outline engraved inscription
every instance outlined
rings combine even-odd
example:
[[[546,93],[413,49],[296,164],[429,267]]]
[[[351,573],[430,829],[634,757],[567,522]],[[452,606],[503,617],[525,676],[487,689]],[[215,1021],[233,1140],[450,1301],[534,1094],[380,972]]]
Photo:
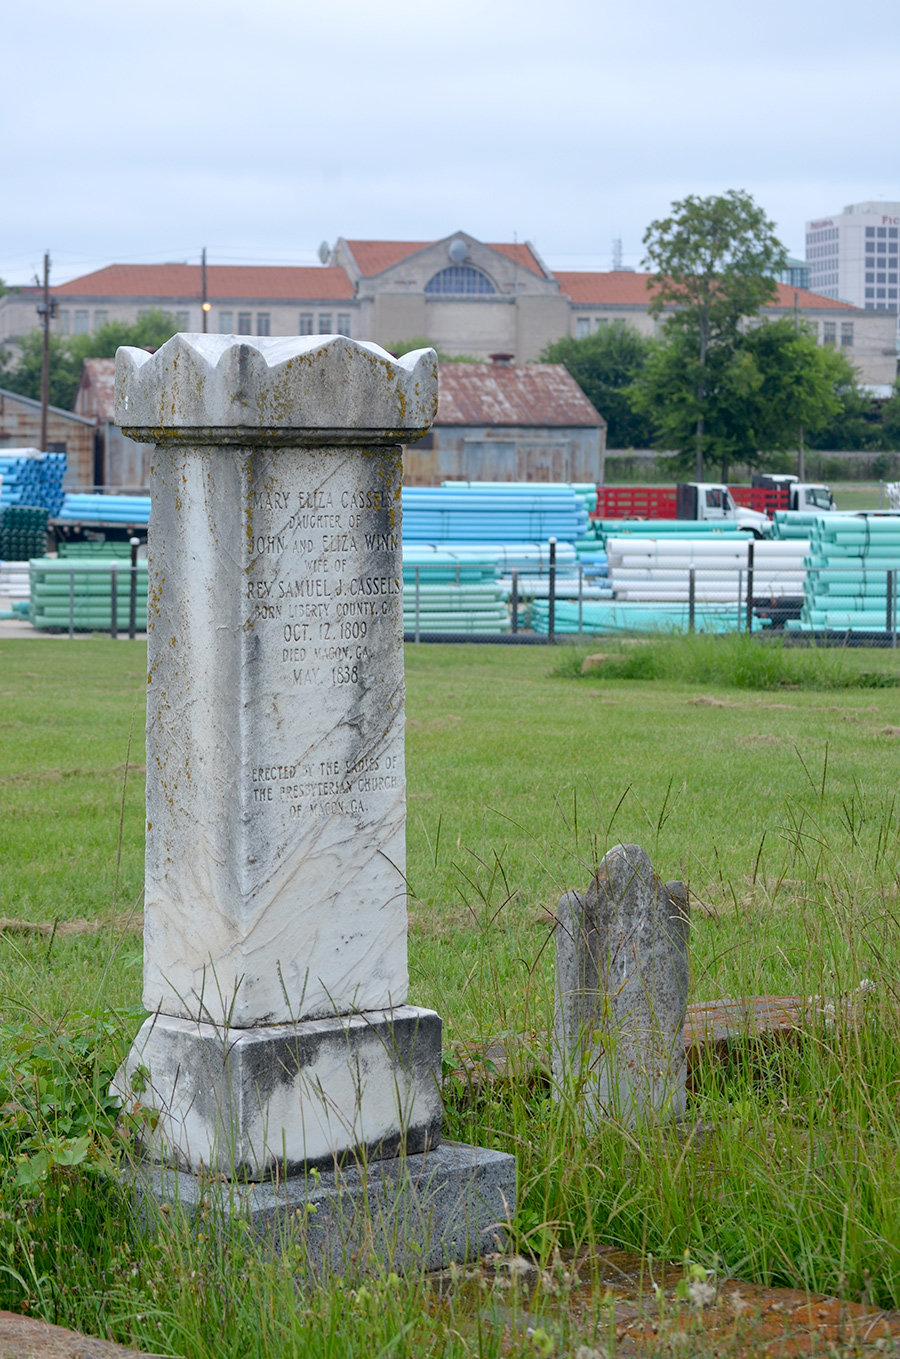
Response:
[[[333,758],[326,758],[281,764],[255,766],[251,772],[251,792],[254,803],[287,803],[289,816],[294,819],[305,817],[315,819],[328,815],[359,815],[368,810],[363,796],[391,791],[401,788],[399,757],[393,755],[371,756],[366,755],[355,762]]]
[[[330,474],[323,485],[291,488],[283,482],[250,490],[248,510],[253,531],[247,536],[250,552],[246,575],[247,625],[252,629],[275,622],[278,630],[259,627],[259,641],[278,664],[288,688],[366,688],[368,669],[379,652],[381,632],[376,620],[385,619],[386,636],[393,637],[404,589],[400,570],[401,534],[392,530],[394,509],[399,498],[399,487],[340,486],[341,477]]]

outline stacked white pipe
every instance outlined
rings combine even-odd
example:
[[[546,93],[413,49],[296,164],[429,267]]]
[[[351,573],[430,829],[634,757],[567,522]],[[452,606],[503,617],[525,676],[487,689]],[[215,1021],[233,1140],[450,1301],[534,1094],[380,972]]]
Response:
[[[16,600],[28,599],[29,595],[29,561],[2,561],[0,565],[0,597]]]
[[[699,538],[637,538],[629,536],[607,538],[609,579],[616,601],[681,603],[689,600],[692,569],[695,583],[694,599],[698,603],[736,603],[747,598],[750,543],[746,532]],[[800,598],[804,593],[805,563],[809,541],[792,539],[787,541],[762,540],[753,542],[753,597],[769,599]]]

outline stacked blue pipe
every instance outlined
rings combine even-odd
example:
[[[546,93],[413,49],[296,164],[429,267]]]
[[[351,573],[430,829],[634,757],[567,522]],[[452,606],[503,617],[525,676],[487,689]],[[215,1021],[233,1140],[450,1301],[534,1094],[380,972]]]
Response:
[[[149,521],[151,501],[149,497],[121,495],[105,495],[93,493],[67,493],[56,515],[59,520],[95,523],[118,523],[145,525]]]
[[[45,509],[53,516],[57,513],[63,500],[62,485],[68,462],[64,453],[42,453],[34,449],[8,449],[0,454],[0,507],[15,506],[30,506]]]
[[[597,483],[573,483],[561,482],[519,483],[482,481],[444,480],[441,484],[442,489],[447,488],[452,489],[462,487],[497,490],[503,491],[512,488],[530,490],[571,490],[581,500],[588,515],[594,512],[597,499]]]
[[[469,542],[528,542],[545,541],[552,537],[571,543],[586,535],[589,520],[583,497],[570,487],[512,483],[507,484],[469,483],[456,486],[403,488],[402,497],[404,540],[408,542],[456,543]]]

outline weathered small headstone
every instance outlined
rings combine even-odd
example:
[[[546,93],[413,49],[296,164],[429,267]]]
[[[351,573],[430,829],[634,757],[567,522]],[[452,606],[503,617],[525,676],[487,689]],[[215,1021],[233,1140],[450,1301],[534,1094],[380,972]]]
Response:
[[[378,347],[335,336],[252,340],[231,336],[177,335],[156,353],[123,349],[117,355],[117,421],[134,438],[157,445],[152,464],[148,621],[147,789],[144,1004],[151,1011],[119,1076],[119,1089],[160,1114],[148,1146],[157,1160],[192,1174],[209,1170],[239,1181],[301,1175],[311,1167],[433,1152],[441,1140],[441,1023],[436,1013],[407,1005],[401,443],[428,429],[437,405],[436,358],[430,349],[396,360]]]
[[[556,933],[556,1010],[552,1074],[558,1090],[575,1081],[593,1121],[609,1117],[633,1123],[644,1117],[677,1114],[684,1109],[686,1069],[683,1030],[688,992],[688,904],[681,882],[663,883],[653,869],[648,854],[638,845],[618,845],[608,851],[586,893],[568,892],[559,903]]]

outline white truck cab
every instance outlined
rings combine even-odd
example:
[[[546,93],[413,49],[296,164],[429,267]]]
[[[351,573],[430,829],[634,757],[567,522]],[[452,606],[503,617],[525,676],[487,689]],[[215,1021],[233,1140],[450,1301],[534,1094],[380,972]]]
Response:
[[[836,509],[830,488],[822,483],[802,483],[797,476],[790,474],[755,474],[752,479],[752,486],[776,489],[786,489],[789,494],[789,510],[813,512],[830,512]]]
[[[718,521],[731,523],[740,530],[750,532],[757,538],[770,537],[772,530],[772,521],[764,513],[736,505],[728,487],[721,483],[680,483],[676,489],[676,517],[680,519],[711,522]]]

